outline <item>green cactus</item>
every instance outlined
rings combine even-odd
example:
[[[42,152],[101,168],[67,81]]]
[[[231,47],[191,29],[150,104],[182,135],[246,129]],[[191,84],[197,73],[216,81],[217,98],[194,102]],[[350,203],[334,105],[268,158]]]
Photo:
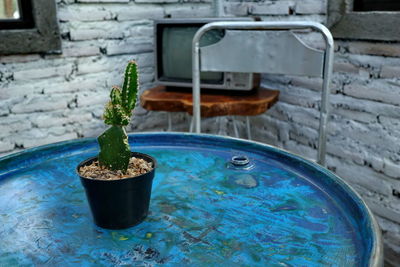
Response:
[[[124,174],[127,170],[131,153],[126,132],[124,126],[128,125],[131,117],[132,111],[136,105],[138,86],[138,73],[136,61],[129,61],[125,71],[124,81],[122,89],[114,85],[110,94],[110,100],[106,105],[103,117],[106,124],[112,126],[97,138],[100,146],[100,152],[98,157],[100,165],[112,170],[121,170]]]

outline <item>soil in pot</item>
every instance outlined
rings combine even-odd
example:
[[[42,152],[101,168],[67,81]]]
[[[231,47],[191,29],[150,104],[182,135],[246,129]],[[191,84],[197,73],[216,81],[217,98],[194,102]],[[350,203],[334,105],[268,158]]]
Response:
[[[128,168],[127,172],[125,174],[120,171],[113,171],[106,168],[100,165],[98,160],[94,161],[89,165],[85,165],[79,168],[79,175],[84,177],[89,178],[100,180],[118,180],[126,178],[134,177],[151,171],[153,167],[151,162],[147,162],[147,161],[141,158],[131,157]]]
[[[77,170],[82,184],[85,190],[95,223],[101,227],[111,229],[121,229],[130,227],[141,223],[147,216],[149,208],[152,184],[155,172],[156,162],[154,158],[142,153],[132,152],[132,157],[130,163],[133,167],[127,174],[111,171],[99,166],[97,158],[91,158],[79,164]]]

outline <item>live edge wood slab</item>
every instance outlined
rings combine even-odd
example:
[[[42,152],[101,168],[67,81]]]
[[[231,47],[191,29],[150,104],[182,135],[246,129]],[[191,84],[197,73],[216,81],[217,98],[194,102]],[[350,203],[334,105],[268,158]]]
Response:
[[[279,95],[279,91],[263,88],[259,88],[248,92],[242,92],[202,90],[201,97],[201,117],[209,117],[230,115],[251,116],[262,114],[277,102]],[[193,108],[192,93],[190,89],[186,89],[174,88],[162,86],[158,86],[147,90],[140,97],[142,107],[148,110],[156,111],[179,112],[186,112],[192,115]]]

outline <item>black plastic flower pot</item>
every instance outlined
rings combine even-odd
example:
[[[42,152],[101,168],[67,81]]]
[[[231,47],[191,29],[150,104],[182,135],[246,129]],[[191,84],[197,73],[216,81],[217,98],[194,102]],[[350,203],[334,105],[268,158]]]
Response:
[[[147,173],[132,177],[116,180],[101,180],[83,177],[79,173],[78,171],[81,166],[90,165],[93,161],[97,160],[97,157],[90,158],[80,163],[77,168],[77,172],[85,191],[93,217],[95,224],[103,228],[112,229],[124,229],[141,223],[147,216],[149,208],[152,186],[152,182],[155,174],[156,160],[148,155],[136,152],[132,152],[132,157],[140,158],[152,163],[153,169]]]

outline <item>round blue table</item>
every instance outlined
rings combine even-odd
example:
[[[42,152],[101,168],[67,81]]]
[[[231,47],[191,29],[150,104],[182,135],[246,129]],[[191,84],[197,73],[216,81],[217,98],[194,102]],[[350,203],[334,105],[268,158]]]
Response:
[[[131,150],[149,154],[157,159],[158,165],[153,185],[149,216],[142,224],[125,230],[107,230],[94,226],[84,192],[75,170],[79,162],[98,153],[98,146],[95,139],[83,139],[59,143],[27,150],[0,158],[0,266],[102,266],[123,265],[146,266],[162,265],[171,266],[379,266],[382,261],[382,247],[379,230],[370,211],[356,193],[338,177],[318,165],[273,147],[254,142],[218,136],[175,133],[148,133],[129,135]],[[233,156],[247,156],[251,162],[244,166],[233,165],[230,161]]]

